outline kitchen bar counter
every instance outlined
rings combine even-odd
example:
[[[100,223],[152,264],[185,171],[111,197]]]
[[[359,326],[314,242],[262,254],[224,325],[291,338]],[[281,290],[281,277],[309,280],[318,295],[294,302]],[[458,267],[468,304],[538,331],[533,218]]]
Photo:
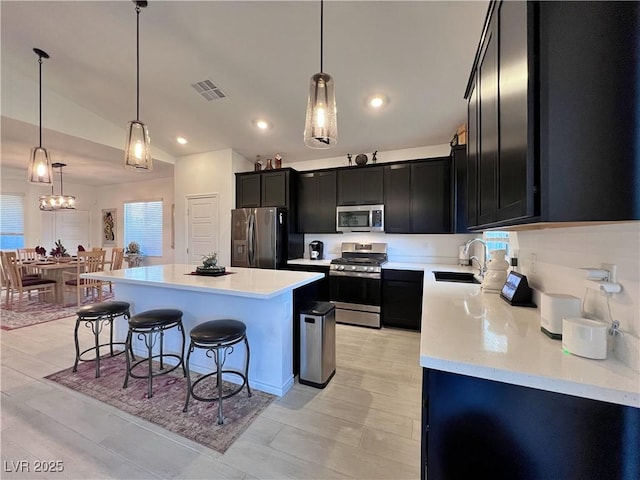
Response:
[[[470,268],[441,265],[425,265],[420,361],[422,367],[489,380],[640,408],[640,374],[615,359],[595,360],[580,357],[563,352],[561,341],[550,339],[540,331],[540,317],[538,308],[512,307],[494,293],[483,293],[479,285],[434,281],[433,270],[456,271],[477,271]]]
[[[250,386],[282,397],[293,385],[293,293],[295,289],[323,278],[323,274],[304,272],[239,268],[227,268],[227,275],[213,277],[190,275],[196,266],[176,264],[127,269],[83,275],[85,277],[114,282],[115,299],[131,303],[132,315],[147,310],[163,308],[176,308],[184,311],[183,319],[188,349],[189,332],[194,326],[205,321],[226,318],[230,318],[242,321],[247,325],[247,335],[251,351],[249,376]],[[204,373],[212,370],[212,359],[206,357],[202,351],[195,351],[190,359],[191,367],[196,372]],[[165,351],[180,351],[180,335],[172,330],[165,332]],[[236,355],[228,355],[226,367],[241,368],[244,360],[243,348],[239,348]],[[123,341],[127,331],[127,322],[116,322],[116,336],[118,341]],[[146,349],[139,339],[134,345],[135,352],[142,355]]]

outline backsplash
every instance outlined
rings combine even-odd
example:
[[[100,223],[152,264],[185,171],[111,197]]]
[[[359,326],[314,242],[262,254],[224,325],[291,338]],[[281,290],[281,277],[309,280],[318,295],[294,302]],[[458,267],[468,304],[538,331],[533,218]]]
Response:
[[[309,243],[314,240],[321,240],[324,244],[324,256],[328,259],[340,257],[341,242],[378,242],[387,243],[389,261],[395,262],[443,264],[454,265],[458,263],[458,247],[478,235],[456,234],[415,234],[409,235],[374,233],[346,233],[342,234],[305,234],[304,258],[309,258]]]
[[[586,289],[586,273],[581,267],[600,268],[601,263],[611,263],[617,265],[617,282],[622,285],[622,293],[611,295],[610,302],[613,318],[620,321],[624,335],[615,337],[610,343],[611,355],[636,370],[640,369],[640,222],[591,226],[523,231],[515,233],[515,240],[519,249],[519,271],[526,274],[532,287],[541,292],[570,294],[583,299],[586,316],[609,322],[609,317],[605,295],[596,291]]]

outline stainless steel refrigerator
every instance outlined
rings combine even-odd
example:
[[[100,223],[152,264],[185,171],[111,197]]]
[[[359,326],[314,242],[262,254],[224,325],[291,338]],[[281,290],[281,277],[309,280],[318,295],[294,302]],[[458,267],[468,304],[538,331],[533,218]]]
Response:
[[[283,208],[272,207],[246,208],[232,210],[231,243],[232,241],[231,267],[241,267],[271,269],[282,268],[286,263],[288,256],[288,233],[287,210]]]

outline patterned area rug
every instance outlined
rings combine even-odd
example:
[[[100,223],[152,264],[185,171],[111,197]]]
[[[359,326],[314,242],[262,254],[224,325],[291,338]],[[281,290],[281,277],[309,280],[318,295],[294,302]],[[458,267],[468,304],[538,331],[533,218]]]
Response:
[[[153,379],[153,398],[147,399],[147,379],[129,379],[128,389],[122,388],[126,370],[126,361],[123,354],[115,357],[104,357],[101,361],[101,378],[95,378],[95,366],[93,362],[85,362],[80,364],[76,373],[70,368],[46,377],[48,379],[108,404],[123,411],[158,425],[168,430],[221,453],[225,452],[234,441],[271,402],[275,396],[252,389],[252,396],[248,398],[246,388],[234,396],[223,400],[224,425],[217,425],[218,402],[202,402],[191,398],[187,414],[182,412],[186,396],[186,381],[180,368],[170,373]],[[212,396],[211,392],[203,389],[213,389],[214,380],[210,379],[199,384],[204,388],[195,392],[202,396]],[[234,386],[225,382],[225,392]],[[192,381],[197,377],[192,374]]]
[[[11,330],[28,326],[60,319],[75,315],[77,308],[76,304],[69,306],[64,306],[41,302],[37,300],[36,295],[31,299],[24,298],[20,310],[5,309],[4,298],[5,293],[3,290],[0,314],[0,328],[4,330]],[[114,299],[114,294],[109,292],[103,292],[103,301]],[[89,297],[82,304],[92,303],[94,301]],[[17,301],[15,303],[17,309]]]

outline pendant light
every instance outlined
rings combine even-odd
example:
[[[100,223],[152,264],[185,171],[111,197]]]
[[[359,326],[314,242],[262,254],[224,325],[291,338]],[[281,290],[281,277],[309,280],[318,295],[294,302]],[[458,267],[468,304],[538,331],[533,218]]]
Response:
[[[333,78],[328,74],[323,72],[323,0],[321,0],[320,25],[320,72],[311,77],[304,134],[304,142],[307,147],[317,149],[326,149],[335,146],[338,138],[337,129],[337,114]]]
[[[60,176],[60,195],[54,195],[53,186],[51,195],[40,196],[39,201],[39,209],[43,211],[50,211],[64,209],[76,209],[76,200],[74,196],[64,195],[63,188],[63,179],[62,168],[67,165],[63,163],[54,163],[50,166],[54,168],[59,168]]]
[[[132,0],[135,5],[136,17],[136,119],[128,123],[127,136],[125,150],[125,167],[138,171],[151,171],[153,167],[150,146],[150,140],[147,126],[139,120],[139,106],[140,102],[139,85],[139,17],[141,9],[146,7],[148,3],[146,0]]]
[[[41,49],[35,48],[32,50],[38,55],[39,71],[39,145],[35,146],[31,149],[28,173],[28,178],[29,182],[39,184],[52,184],[52,167],[48,151],[42,147],[42,58],[49,58],[49,55]]]

